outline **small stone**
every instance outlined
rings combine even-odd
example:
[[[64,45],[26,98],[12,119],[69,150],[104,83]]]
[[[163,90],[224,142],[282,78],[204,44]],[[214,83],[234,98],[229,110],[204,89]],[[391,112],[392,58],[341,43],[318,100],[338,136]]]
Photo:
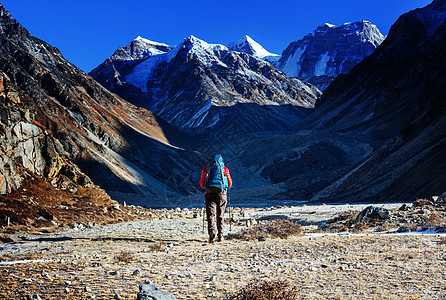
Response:
[[[92,228],[95,227],[96,223],[95,225],[95,222],[88,222],[86,227],[88,228]]]
[[[122,211],[119,204],[118,203],[114,203],[111,205],[111,209],[112,208],[115,210]]]
[[[122,297],[118,294],[117,293],[114,295],[114,299],[122,299]]]
[[[113,271],[109,272],[109,274],[115,276],[119,276],[120,274],[120,272],[118,271]]]
[[[134,275],[140,275],[141,273],[142,272],[138,269],[134,271],[133,271],[132,275],[136,276]]]
[[[67,287],[65,287],[64,291],[66,292],[64,293],[69,293],[70,291],[71,290]]]
[[[28,298],[30,300],[41,300],[41,297],[37,294],[32,294],[34,295],[29,295]]]
[[[173,294],[160,290],[159,288],[151,284],[147,284],[145,285],[140,285],[139,287],[140,291],[137,296],[137,299],[142,300],[158,299],[169,300],[174,300],[175,298]]]
[[[211,276],[210,279],[211,282],[216,282],[217,281],[217,277],[214,275],[215,276]]]
[[[46,280],[51,281],[53,280],[50,276],[49,274],[44,274],[43,276]]]
[[[87,292],[91,292],[92,290],[90,287],[86,286],[85,285],[84,291]]]
[[[259,236],[258,241],[266,241],[266,238],[264,237],[260,237]]]

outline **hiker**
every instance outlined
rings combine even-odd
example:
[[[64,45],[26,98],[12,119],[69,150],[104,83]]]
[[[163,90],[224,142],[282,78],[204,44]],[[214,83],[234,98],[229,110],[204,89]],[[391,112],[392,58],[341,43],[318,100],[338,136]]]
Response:
[[[232,185],[232,180],[228,168],[224,166],[224,163],[221,154],[215,154],[211,159],[208,165],[203,169],[200,182],[200,186],[205,190],[205,201],[209,238],[209,243],[213,243],[216,236],[218,241],[223,241],[223,233],[224,213],[226,209],[228,190]]]

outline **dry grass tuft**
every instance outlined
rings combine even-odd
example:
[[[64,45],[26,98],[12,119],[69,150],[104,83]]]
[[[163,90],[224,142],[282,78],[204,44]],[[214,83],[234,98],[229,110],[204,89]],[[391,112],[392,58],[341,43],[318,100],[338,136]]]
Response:
[[[132,252],[126,251],[122,251],[117,255],[115,256],[115,260],[119,262],[123,262],[128,263],[132,262],[134,258],[134,254]]]
[[[7,243],[14,242],[14,240],[13,240],[9,237],[5,235],[0,235],[0,243]]]
[[[375,229],[376,232],[385,232],[390,230],[391,228],[391,226],[387,223],[381,223],[383,224],[379,224]]]
[[[358,224],[354,224],[350,231],[354,233],[360,233],[368,229],[370,229],[370,224],[366,223],[356,223]]]
[[[416,224],[407,223],[407,224],[400,226],[398,230],[396,231],[399,232],[412,232],[418,230],[418,228]]]
[[[356,218],[359,213],[359,211],[357,210],[348,210],[343,212],[332,218],[327,221],[328,224],[351,220]]]
[[[416,199],[413,203],[414,208],[415,207],[419,207],[428,205],[432,204],[432,201],[430,199],[422,198],[418,198],[420,199]]]
[[[441,237],[439,243],[441,245],[446,245],[446,237]]]
[[[446,232],[446,217],[438,213],[433,213],[433,214],[426,218],[425,217],[425,222],[422,227],[423,230],[432,229],[433,229],[440,232]]]
[[[353,221],[360,212],[356,210],[349,210],[343,212],[332,218],[326,221],[326,226],[322,228],[324,232],[338,233],[339,232],[359,232],[364,229],[363,225],[359,224],[353,225]]]
[[[347,224],[343,223],[333,223],[328,225],[322,229],[322,232],[327,232],[334,233],[345,232],[349,231],[349,228]]]
[[[163,241],[159,241],[150,245],[149,248],[151,251],[160,252],[165,251],[165,250],[167,247],[167,243]]]
[[[275,238],[279,238],[284,239],[290,236],[298,236],[303,235],[301,225],[295,222],[289,220],[283,219],[276,219],[261,223],[256,225],[252,227],[242,231],[240,233],[230,234],[228,239],[254,240],[262,237]]]
[[[246,285],[240,292],[235,295],[229,297],[228,299],[241,300],[291,300],[298,299],[298,290],[296,286],[292,285],[285,281],[281,280],[254,280]]]

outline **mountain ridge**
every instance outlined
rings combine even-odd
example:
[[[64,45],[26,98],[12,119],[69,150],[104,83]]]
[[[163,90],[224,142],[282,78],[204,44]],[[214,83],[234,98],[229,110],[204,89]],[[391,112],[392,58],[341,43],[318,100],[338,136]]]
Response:
[[[296,79],[289,79],[267,62],[244,53],[230,51],[227,47],[220,44],[209,44],[191,35],[169,52],[150,57],[136,65],[130,74],[126,75],[125,80],[120,87],[112,87],[112,91],[131,101],[136,105],[147,108],[182,130],[192,134],[202,134],[217,127],[218,122],[220,128],[236,114],[241,111],[238,107],[249,105],[249,111],[253,114],[263,114],[277,120],[275,127],[279,129],[288,123],[295,124],[306,114],[306,109],[311,108],[319,94],[318,90]],[[100,66],[91,73],[99,82],[104,83]],[[278,112],[282,104],[291,117],[281,120],[281,115],[287,116]],[[277,106],[273,111],[267,106]],[[257,126],[260,130],[263,126]]]

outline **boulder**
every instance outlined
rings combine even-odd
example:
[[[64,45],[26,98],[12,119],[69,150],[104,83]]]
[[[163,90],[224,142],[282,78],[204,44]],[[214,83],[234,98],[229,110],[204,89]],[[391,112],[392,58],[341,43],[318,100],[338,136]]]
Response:
[[[398,209],[401,211],[407,211],[409,208],[410,207],[406,204],[404,204]]]
[[[137,300],[174,300],[175,298],[173,294],[163,291],[159,289],[154,285],[150,284],[139,285],[140,292],[137,295]]]
[[[390,211],[386,209],[374,206],[369,206],[359,213],[354,222],[355,224],[368,222],[372,220],[377,220],[382,219],[380,220],[386,219],[390,217]]]

